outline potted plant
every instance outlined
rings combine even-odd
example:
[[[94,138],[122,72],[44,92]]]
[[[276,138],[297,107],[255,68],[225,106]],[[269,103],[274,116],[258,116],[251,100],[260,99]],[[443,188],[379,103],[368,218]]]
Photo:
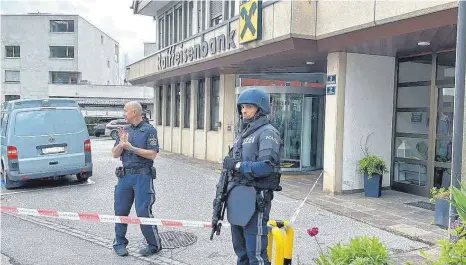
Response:
[[[360,172],[364,174],[364,190],[365,196],[370,197],[380,197],[381,195],[383,174],[388,172],[385,161],[381,157],[373,155],[367,155],[359,161],[359,168]]]
[[[430,190],[431,196],[430,202],[435,202],[435,224],[442,227],[446,228],[448,227],[449,217],[449,208],[450,204],[449,200],[450,196],[450,190],[443,187],[441,188],[433,188]]]

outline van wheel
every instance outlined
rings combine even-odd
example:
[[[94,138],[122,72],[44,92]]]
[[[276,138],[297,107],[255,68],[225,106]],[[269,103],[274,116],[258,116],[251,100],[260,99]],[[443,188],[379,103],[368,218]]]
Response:
[[[95,134],[96,137],[100,137],[101,133],[97,132]]]
[[[89,177],[88,174],[84,173],[81,174],[80,172],[78,175],[77,173],[77,180],[80,182],[85,182],[87,181]]]
[[[5,184],[5,188],[8,190],[15,188],[17,188],[21,186],[21,182],[17,181],[13,181],[9,180],[7,173],[2,169],[2,180],[4,180]]]
[[[110,135],[113,140],[116,140],[118,136],[118,132],[114,130],[115,131],[112,131]]]

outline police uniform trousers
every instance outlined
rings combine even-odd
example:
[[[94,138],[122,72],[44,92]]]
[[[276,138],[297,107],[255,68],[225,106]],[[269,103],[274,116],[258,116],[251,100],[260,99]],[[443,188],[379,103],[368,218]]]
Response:
[[[267,236],[268,232],[267,223],[269,220],[269,216],[271,208],[271,201],[267,201],[263,212],[256,210],[248,223],[244,226],[231,225],[232,239],[233,247],[235,252],[238,257],[237,261],[237,265],[270,265],[267,254],[267,248],[268,240]]]
[[[135,208],[138,217],[148,217],[153,218],[152,211],[152,206],[155,201],[155,192],[152,177],[149,175],[133,174],[135,175],[127,175],[119,179],[117,185],[115,186],[114,201],[114,205],[115,215],[120,216],[128,216],[130,212],[134,199],[135,201]],[[153,225],[140,225],[140,228],[149,246],[150,247],[156,250],[160,250],[162,248],[160,236],[159,237],[157,226]],[[128,241],[125,236],[127,231],[127,224],[116,224],[115,227],[116,236],[114,244],[114,248],[118,248],[120,246],[125,247],[128,245]]]

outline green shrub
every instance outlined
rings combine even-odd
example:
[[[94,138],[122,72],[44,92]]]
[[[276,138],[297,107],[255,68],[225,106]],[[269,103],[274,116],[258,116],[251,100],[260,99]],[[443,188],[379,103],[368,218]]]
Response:
[[[385,265],[389,264],[390,260],[387,249],[379,240],[377,237],[369,238],[366,236],[353,238],[348,244],[339,243],[334,246],[328,248],[327,254],[321,254],[318,258],[313,260],[319,265],[381,265]]]
[[[375,174],[383,175],[384,173],[388,172],[385,161],[380,157],[373,155],[368,155],[359,161],[359,169],[361,173],[367,172],[368,178],[372,178],[372,175]]]

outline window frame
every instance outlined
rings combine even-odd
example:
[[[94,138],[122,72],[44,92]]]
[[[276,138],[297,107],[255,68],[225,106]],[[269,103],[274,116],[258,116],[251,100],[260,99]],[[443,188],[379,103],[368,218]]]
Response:
[[[21,56],[21,50],[20,45],[5,45],[5,58],[20,58]],[[8,48],[13,48],[13,56],[8,56]],[[18,50],[17,53],[17,57],[16,54],[16,49]]]
[[[4,72],[5,76],[4,83],[13,84],[17,84],[21,82],[21,74],[20,70],[5,70]],[[7,72],[17,72],[18,74],[18,78],[17,82],[16,80],[7,80]]]
[[[49,20],[49,31],[52,33],[74,33],[75,31],[75,20]],[[55,22],[66,22],[66,25],[67,31],[53,31],[53,23]],[[70,22],[72,22],[72,30],[70,30]]]
[[[75,51],[74,46],[49,46],[49,58],[52,59],[75,59]],[[52,54],[52,49],[54,48],[65,48],[66,57],[53,57]],[[72,51],[72,57],[69,57],[70,51]],[[73,49],[70,49],[71,48]]]

